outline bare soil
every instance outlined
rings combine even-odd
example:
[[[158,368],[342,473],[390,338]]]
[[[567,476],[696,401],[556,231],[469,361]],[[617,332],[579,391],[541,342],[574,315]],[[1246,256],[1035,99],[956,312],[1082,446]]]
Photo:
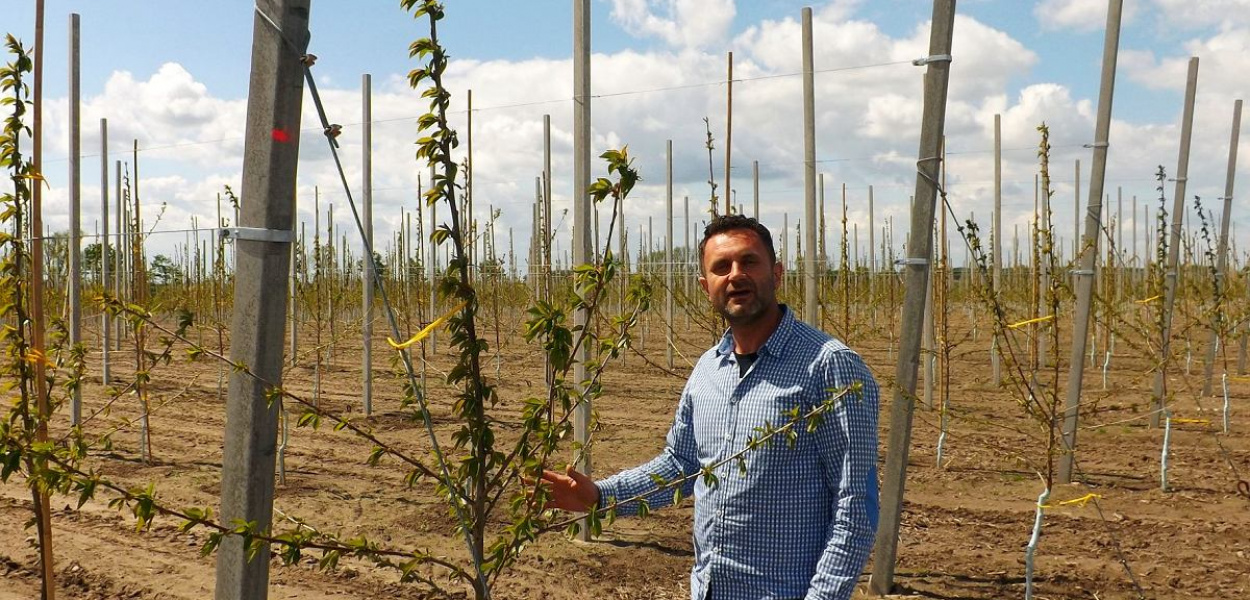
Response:
[[[1197,398],[1201,361],[1172,367],[1173,415],[1186,419],[1171,430],[1170,491],[1160,490],[1161,430],[1146,426],[1152,375],[1148,358],[1125,342],[1116,352],[1104,390],[1100,366],[1087,368],[1078,457],[1080,483],[1054,486],[1036,559],[1036,597],[1049,599],[1240,598],[1250,589],[1250,499],[1237,495],[1235,469],[1250,480],[1250,381],[1231,380],[1232,431],[1220,433],[1222,398]],[[986,322],[974,340],[962,311],[956,311],[950,372],[949,429],[940,466],[936,460],[941,411],[920,403],[915,417],[896,574],[897,592],[902,596],[947,599],[1023,598],[1024,557],[1046,461],[1043,428],[1026,417],[1012,388],[992,386]],[[117,427],[113,450],[93,453],[87,462],[109,478],[129,486],[155,485],[159,498],[173,506],[218,506],[226,403],[218,390],[219,365],[209,360],[157,367],[152,393],[152,462],[139,459],[136,398],[125,395],[106,411],[97,350],[90,357],[93,376],[83,393],[87,433],[97,435]],[[390,548],[421,549],[463,560],[463,541],[451,531],[452,518],[426,485],[408,488],[394,462],[366,466],[370,445],[347,432],[291,427],[285,482],[277,488],[276,510],[346,537],[361,533]],[[104,494],[76,510],[74,497],[52,499],[58,598],[202,599],[212,597],[215,557],[200,557],[201,532],[178,533],[173,519],[158,519],[151,531],[138,533],[130,513],[110,509]],[[688,575],[692,562],[690,501],[642,519],[620,519],[593,542],[580,543],[552,533],[536,542],[498,586],[496,598],[688,599]],[[712,342],[712,334],[678,318],[679,353],[673,375],[633,354],[611,367],[605,379],[593,462],[602,476],[641,463],[660,450],[690,364]],[[375,415],[362,415],[360,352],[342,341],[321,376],[321,402],[366,420],[382,438],[421,455],[427,447],[424,430],[399,411],[399,382],[387,365],[391,352],[380,337],[375,343]],[[346,558],[334,572],[320,572],[310,560],[284,567],[275,558],[271,564],[271,598],[434,598],[427,586],[399,583],[396,572]],[[39,597],[29,493],[17,478],[0,487],[0,600]],[[876,318],[857,313],[848,342],[863,354],[883,385],[881,456],[884,461],[895,370],[890,321],[882,309]],[[487,360],[505,406],[542,391],[541,362],[518,334],[505,332],[498,362]],[[288,368],[284,384],[297,395],[312,397],[311,329],[304,328],[299,366]],[[434,386],[431,393],[439,434],[450,433],[450,389]],[[653,363],[665,363],[658,310],[642,349]],[[427,371],[433,386],[452,361],[441,344]],[[115,375],[133,371],[133,349],[114,353]],[[1086,504],[1059,504],[1092,493],[1099,498]],[[1059,380],[1060,397],[1068,379],[1066,366]],[[1045,368],[1037,374],[1047,384],[1052,374]]]

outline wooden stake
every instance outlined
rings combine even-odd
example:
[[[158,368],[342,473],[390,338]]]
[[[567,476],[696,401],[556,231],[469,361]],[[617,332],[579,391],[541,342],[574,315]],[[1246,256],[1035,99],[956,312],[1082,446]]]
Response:
[[[31,240],[31,351],[41,356],[46,352],[43,294],[43,260],[42,185],[36,180],[32,186],[30,233]],[[36,28],[33,67],[32,140],[32,168],[35,173],[42,173],[42,80],[44,17],[44,0],[36,0]],[[41,593],[43,600],[55,600],[55,571],[52,547],[52,532],[50,518],[50,504],[48,495],[32,487],[40,555],[41,581]],[[36,434],[36,441],[47,442],[47,422],[51,415],[49,392],[46,386],[46,370],[44,361],[35,361],[35,389],[38,416]]]

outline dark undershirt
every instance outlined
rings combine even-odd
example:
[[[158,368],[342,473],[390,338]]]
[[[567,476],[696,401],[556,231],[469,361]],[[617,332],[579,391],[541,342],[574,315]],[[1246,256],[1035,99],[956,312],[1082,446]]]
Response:
[[[736,359],[739,366],[740,378],[744,377],[747,372],[756,360],[758,357],[758,353],[742,354],[734,352]]]

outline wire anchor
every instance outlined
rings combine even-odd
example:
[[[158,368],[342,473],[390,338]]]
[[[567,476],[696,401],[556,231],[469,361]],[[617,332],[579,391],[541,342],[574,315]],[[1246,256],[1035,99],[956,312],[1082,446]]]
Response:
[[[915,59],[911,62],[914,66],[924,66],[931,63],[942,62],[951,62],[953,59],[951,54],[940,54],[938,55],[932,55]]]
[[[218,229],[218,235],[225,241],[232,241],[239,240],[275,243],[292,243],[294,239],[294,232],[290,230],[269,229],[252,227],[227,227]]]

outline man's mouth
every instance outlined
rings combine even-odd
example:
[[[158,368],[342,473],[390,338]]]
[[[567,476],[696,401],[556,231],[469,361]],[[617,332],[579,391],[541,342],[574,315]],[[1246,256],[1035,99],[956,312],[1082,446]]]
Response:
[[[745,298],[750,296],[752,292],[749,290],[744,289],[742,290],[734,290],[729,292],[727,296],[731,299],[740,298]]]

